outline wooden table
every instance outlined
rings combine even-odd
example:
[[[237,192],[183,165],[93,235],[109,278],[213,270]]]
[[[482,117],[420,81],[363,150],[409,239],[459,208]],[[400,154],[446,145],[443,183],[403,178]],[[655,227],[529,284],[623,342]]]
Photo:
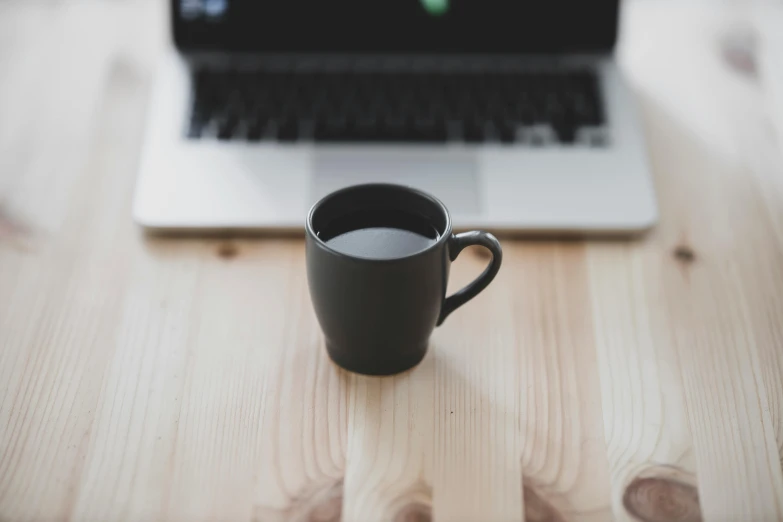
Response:
[[[339,371],[327,360],[307,292],[301,239],[166,239],[145,237],[130,220],[130,205],[155,59],[165,43],[164,1],[7,1],[0,3],[0,521],[15,521],[440,521],[761,521],[783,519],[783,3],[724,3],[706,4],[640,0],[627,4],[621,58],[642,104],[662,214],[660,227],[638,241],[531,242],[505,240],[506,262],[496,283],[435,333],[428,358],[414,371],[391,379],[364,378]],[[487,261],[476,253],[460,257],[452,275],[455,288],[469,281]]]

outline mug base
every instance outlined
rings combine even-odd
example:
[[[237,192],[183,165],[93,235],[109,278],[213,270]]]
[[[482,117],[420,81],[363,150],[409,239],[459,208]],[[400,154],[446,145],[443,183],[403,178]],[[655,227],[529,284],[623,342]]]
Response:
[[[402,373],[412,369],[418,365],[425,357],[427,352],[427,345],[420,348],[408,351],[392,359],[380,360],[376,358],[361,359],[354,356],[346,356],[346,350],[342,350],[330,343],[326,343],[326,349],[331,361],[341,368],[349,372],[369,376],[390,376]]]

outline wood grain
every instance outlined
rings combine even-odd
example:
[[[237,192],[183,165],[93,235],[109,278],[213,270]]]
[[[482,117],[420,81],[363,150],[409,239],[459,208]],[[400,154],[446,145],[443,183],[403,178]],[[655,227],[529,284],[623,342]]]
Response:
[[[654,488],[654,480],[661,480],[668,485],[670,472],[677,471],[677,483],[687,481],[695,485],[696,469],[677,346],[670,334],[661,291],[661,271],[667,264],[678,270],[680,264],[693,262],[673,252],[671,256],[659,256],[657,249],[639,249],[624,245],[594,245],[590,247],[589,264],[601,380],[608,453],[613,475],[612,503],[618,520],[657,520],[643,514],[649,511],[645,502],[640,507],[639,498],[646,499]],[[625,257],[624,267],[605,261]],[[693,510],[689,508],[684,511],[691,516]]]
[[[52,2],[9,0],[0,7],[0,521],[213,521],[283,522],[668,521],[783,520],[783,39],[783,7],[778,3],[691,3],[635,1],[625,3],[621,61],[635,88],[644,117],[663,220],[653,233],[632,241],[504,241],[505,263],[495,283],[434,333],[426,361],[409,373],[381,380],[347,374],[330,363],[308,298],[301,239],[169,239],[144,236],[130,221],[130,207],[147,103],[158,55],[166,41],[165,3],[144,0]],[[451,291],[469,282],[488,261],[480,250],[468,249],[452,267]]]
[[[515,262],[507,271],[511,282],[517,348],[521,356],[518,362],[524,391],[521,398],[520,425],[523,441],[522,456],[527,520],[532,521],[559,517],[565,520],[607,520],[612,515],[609,500],[610,481],[602,418],[601,393],[598,376],[584,248],[582,244],[530,245],[511,247],[511,255]],[[536,499],[537,509],[528,509],[527,501]],[[542,511],[549,514],[545,516],[533,514]],[[551,506],[542,510],[542,502]]]
[[[769,189],[753,178],[769,175],[757,159],[770,155],[768,140],[758,138],[770,124],[760,106],[757,81],[725,60],[726,39],[742,40],[748,28],[745,11],[737,9],[704,18],[704,38],[682,53],[689,63],[700,63],[700,74],[660,80],[645,72],[640,92],[654,92],[659,83],[676,81],[680,92],[694,92],[691,99],[711,114],[716,126],[709,134],[695,134],[690,121],[696,114],[674,115],[669,108],[675,100],[667,95],[654,100],[646,93],[648,127],[652,146],[668,152],[654,156],[664,220],[655,235],[671,247],[684,243],[695,253],[692,261],[663,264],[661,272],[664,304],[677,352],[693,440],[702,510],[706,519],[777,519],[783,517],[780,458],[775,438],[761,363],[762,354],[780,353],[779,320],[767,321],[765,312],[779,307],[761,297],[755,282],[762,278],[767,289],[781,277],[768,267],[781,266],[779,243],[771,240],[770,218],[762,199]],[[676,23],[671,29],[673,42],[686,38],[691,28]],[[761,463],[751,471],[743,466],[747,458]],[[776,171],[779,176],[780,150],[775,150]],[[705,407],[715,401],[723,406],[719,410]],[[709,88],[716,84],[726,86],[720,90]],[[747,307],[759,305],[754,315]],[[688,99],[688,95],[680,94],[676,101]]]
[[[433,460],[433,510],[435,519],[469,521],[480,518],[502,521],[523,519],[522,492],[521,441],[519,425],[520,401],[518,384],[521,378],[512,326],[515,317],[509,306],[497,306],[499,302],[508,303],[511,295],[510,272],[499,273],[493,285],[468,305],[455,312],[433,336],[431,350],[435,359],[435,381],[436,385]],[[472,248],[463,253],[452,266],[450,291],[456,291],[476,277],[486,265],[487,260]]]
[[[757,193],[761,207],[771,216],[766,219],[769,234],[779,246],[783,235],[783,211],[778,199],[783,191],[783,178],[780,165],[783,154],[783,133],[779,122],[783,121],[783,93],[775,87],[783,82],[783,66],[776,56],[783,51],[783,35],[774,29],[783,19],[783,12],[760,5],[753,8],[752,18],[758,32],[764,35],[763,43],[757,50],[761,83],[760,96],[749,101],[754,110],[754,114],[761,114],[763,123],[751,128],[756,132],[744,134],[745,159],[753,165],[754,180],[761,186]],[[778,259],[765,256],[763,268],[760,272],[754,271],[752,295],[748,296],[746,303],[750,307],[749,316],[754,322],[754,329],[759,329],[760,363],[763,374],[769,410],[772,420],[782,467],[783,463],[783,349],[783,333],[779,319],[783,314],[779,297],[765,282],[771,279],[780,278],[780,266]],[[753,144],[756,139],[761,146],[757,153],[753,153]],[[746,266],[752,262],[753,258],[746,260]]]

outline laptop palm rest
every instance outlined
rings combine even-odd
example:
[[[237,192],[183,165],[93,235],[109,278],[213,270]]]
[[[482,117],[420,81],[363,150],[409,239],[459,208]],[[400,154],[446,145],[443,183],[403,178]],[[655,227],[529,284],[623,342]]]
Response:
[[[453,215],[477,215],[480,211],[477,174],[477,161],[475,155],[468,152],[452,151],[364,151],[353,149],[349,151],[333,150],[320,150],[313,154],[313,177],[311,201],[315,201],[332,191],[355,184],[384,182],[410,186],[429,192],[443,201]]]

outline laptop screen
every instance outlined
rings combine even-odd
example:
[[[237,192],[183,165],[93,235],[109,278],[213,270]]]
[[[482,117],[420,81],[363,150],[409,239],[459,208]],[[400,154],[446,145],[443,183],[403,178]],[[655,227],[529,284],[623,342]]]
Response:
[[[396,54],[483,53],[519,54],[532,53],[597,52],[611,50],[617,34],[618,0],[210,0],[172,0],[175,42],[181,50],[203,50],[281,53],[392,53]]]

